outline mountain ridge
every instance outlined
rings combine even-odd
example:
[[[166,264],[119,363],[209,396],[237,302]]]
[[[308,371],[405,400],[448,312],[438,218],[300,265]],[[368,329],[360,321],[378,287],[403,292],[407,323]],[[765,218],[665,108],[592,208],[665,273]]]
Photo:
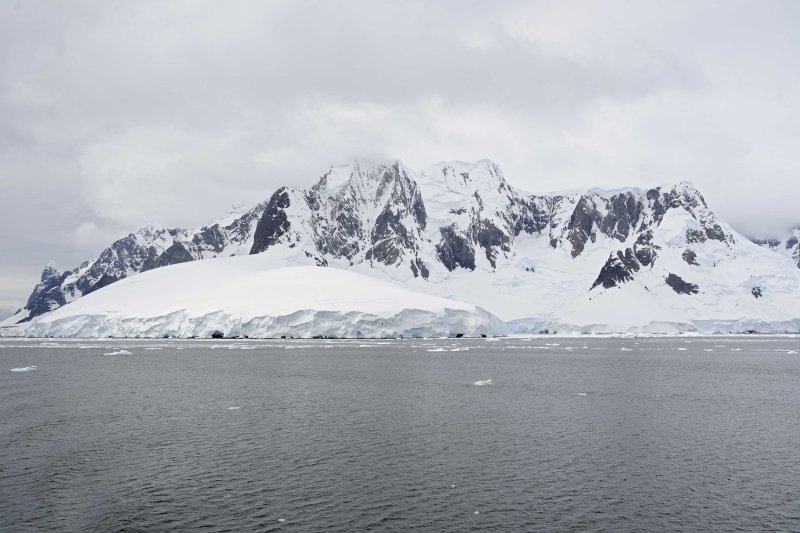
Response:
[[[689,182],[650,188],[590,188],[582,192],[535,194],[510,186],[497,163],[487,159],[474,163],[445,160],[417,173],[396,160],[377,162],[358,160],[346,165],[332,165],[310,188],[281,187],[268,199],[223,226],[213,223],[196,230],[144,228],[117,241],[95,260],[65,273],[46,269],[16,322],[43,314],[124,277],[169,264],[241,254],[266,254],[274,266],[302,265],[337,266],[483,306],[507,320],[534,317],[530,323],[584,325],[607,319],[610,312],[626,316],[616,321],[620,326],[647,318],[657,322],[688,323],[699,319],[789,321],[800,316],[800,310],[790,296],[800,291],[800,272],[788,257],[752,243],[714,215],[700,192]],[[621,291],[631,297],[621,304],[609,291]],[[606,307],[589,312],[602,299]]]

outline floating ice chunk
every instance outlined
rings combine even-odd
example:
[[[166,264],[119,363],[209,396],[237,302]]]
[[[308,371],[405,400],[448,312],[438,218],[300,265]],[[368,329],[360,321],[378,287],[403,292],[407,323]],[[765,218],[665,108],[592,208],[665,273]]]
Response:
[[[283,523],[286,522],[286,519],[282,518],[280,518],[277,520],[279,523]]]
[[[227,408],[229,409],[227,410],[239,410],[242,408],[239,406],[232,406]]]
[[[631,348],[622,347],[621,346],[620,351],[634,351]]]
[[[451,488],[456,488],[456,485],[455,484],[451,484],[450,487]]]
[[[468,351],[469,349],[469,347],[456,347],[458,348],[454,348],[450,349],[451,352],[464,351]]]
[[[713,352],[713,349],[707,348],[708,349],[704,349],[704,351],[709,352]]]
[[[429,349],[426,351],[431,352],[442,352],[447,351],[446,349],[442,348],[435,348],[433,349]]]
[[[585,392],[580,392],[576,394],[579,396],[587,396],[587,393]]]
[[[796,350],[789,350],[785,353],[790,354],[798,354],[798,351]]]
[[[473,384],[476,386],[482,386],[494,384],[492,379],[488,379],[486,380],[479,380],[474,382]]]
[[[132,352],[129,351],[124,349],[119,350],[103,354],[106,355],[112,356],[121,355],[132,355]]]
[[[677,350],[680,351],[687,351],[687,348],[683,347],[678,347]]]
[[[474,511],[475,516],[476,515],[478,515],[481,513],[478,511]]]
[[[22,373],[33,372],[38,370],[38,366],[30,366],[10,369],[11,372],[18,373]]]

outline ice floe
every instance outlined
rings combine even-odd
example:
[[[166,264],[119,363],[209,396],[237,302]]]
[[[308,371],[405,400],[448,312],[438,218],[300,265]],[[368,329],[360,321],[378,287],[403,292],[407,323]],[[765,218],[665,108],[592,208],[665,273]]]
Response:
[[[38,370],[38,367],[34,365],[31,366],[15,368],[10,369],[11,372],[18,373],[22,373],[33,372]]]
[[[104,355],[112,356],[127,355],[132,355],[132,352],[129,351],[124,349],[120,349],[112,352],[105,353]]]

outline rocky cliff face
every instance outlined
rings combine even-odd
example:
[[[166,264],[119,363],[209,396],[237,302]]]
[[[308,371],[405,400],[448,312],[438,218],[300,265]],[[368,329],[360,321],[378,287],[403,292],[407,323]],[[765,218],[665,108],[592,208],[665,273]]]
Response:
[[[265,254],[274,259],[274,265],[307,264],[352,269],[442,295],[472,301],[508,318],[530,314],[556,316],[573,313],[580,322],[605,318],[609,308],[596,303],[629,296],[634,303],[617,303],[613,309],[635,313],[636,302],[652,299],[656,318],[672,319],[675,310],[737,307],[740,299],[748,306],[780,306],[770,295],[789,293],[800,285],[800,270],[787,275],[778,254],[756,247],[718,219],[695,188],[687,183],[648,189],[590,190],[582,193],[541,195],[524,192],[509,185],[497,164],[486,160],[477,163],[443,162],[417,174],[397,161],[373,163],[361,162],[331,168],[306,190],[283,186],[266,201],[252,209],[193,231],[147,227],[114,243],[97,258],[63,274],[48,266],[18,320],[37,316],[129,275],[171,264],[228,255]],[[797,250],[797,238],[768,247]],[[580,315],[588,308],[596,308],[595,315]]]

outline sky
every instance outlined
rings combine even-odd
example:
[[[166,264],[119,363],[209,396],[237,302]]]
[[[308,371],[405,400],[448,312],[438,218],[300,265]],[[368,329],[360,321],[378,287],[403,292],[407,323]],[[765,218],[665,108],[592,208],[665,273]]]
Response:
[[[96,255],[112,241],[148,223],[172,227],[200,226],[236,206],[251,206],[267,198],[281,185],[310,186],[330,165],[355,158],[398,159],[419,170],[442,160],[495,160],[513,186],[533,192],[600,187],[647,187],[686,180],[695,184],[718,215],[748,236],[774,235],[800,223],[796,202],[800,194],[800,2],[794,1],[455,1],[133,1],[0,0],[0,319],[23,306],[44,265],[51,261],[64,270]]]

